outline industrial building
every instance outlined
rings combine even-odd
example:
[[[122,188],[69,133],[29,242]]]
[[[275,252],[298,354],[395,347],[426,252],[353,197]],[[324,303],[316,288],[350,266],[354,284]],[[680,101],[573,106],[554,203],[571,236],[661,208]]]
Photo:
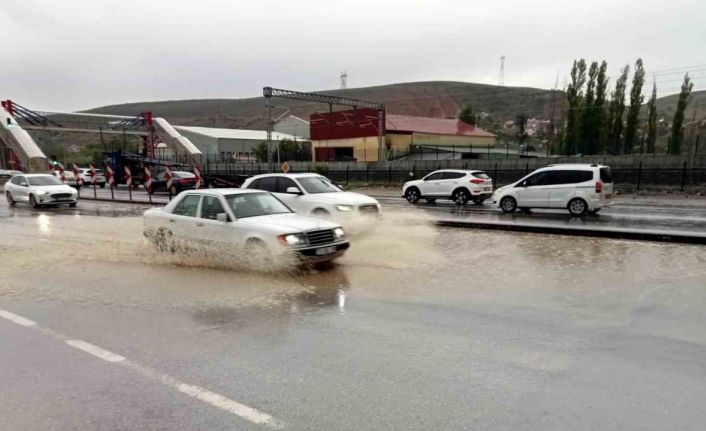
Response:
[[[496,135],[457,119],[446,119],[389,114],[385,114],[384,146],[387,154],[403,154],[425,148],[435,148],[461,155],[465,152],[477,153],[495,144]],[[363,161],[378,161],[379,155],[378,110],[362,109],[312,114],[310,118],[312,153],[314,161],[352,160]]]
[[[205,155],[214,155],[222,161],[255,161],[255,148],[262,143],[267,141],[267,132],[263,130],[229,129],[221,128],[174,126],[176,130],[191,141]],[[273,145],[283,140],[306,143],[307,139],[284,133],[273,131],[272,136]]]
[[[304,140],[309,141],[310,137],[310,125],[309,121],[293,115],[288,115],[275,123],[273,127],[273,131],[291,135]]]

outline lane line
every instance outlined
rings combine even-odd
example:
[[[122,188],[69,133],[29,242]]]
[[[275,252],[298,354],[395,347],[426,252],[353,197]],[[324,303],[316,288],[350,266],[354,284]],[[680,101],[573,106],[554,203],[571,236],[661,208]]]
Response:
[[[286,425],[268,414],[204,388],[183,382],[169,375],[140,365],[130,361],[125,357],[79,339],[71,339],[59,333],[47,328],[40,327],[36,322],[6,310],[0,310],[0,316],[20,326],[31,327],[51,337],[64,342],[68,345],[105,361],[127,368],[147,378],[171,387],[184,394],[255,424],[265,426],[272,429],[282,429]]]
[[[123,362],[126,358],[120,355],[111,352],[89,343],[82,340],[74,339],[64,341],[66,344],[80,350],[111,363]]]
[[[8,311],[0,310],[0,317],[10,321],[18,325],[26,327],[31,327],[36,325],[36,322]]]

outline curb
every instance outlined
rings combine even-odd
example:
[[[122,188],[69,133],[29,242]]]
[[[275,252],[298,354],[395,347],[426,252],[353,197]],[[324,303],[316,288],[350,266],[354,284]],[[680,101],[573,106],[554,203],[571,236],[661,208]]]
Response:
[[[447,220],[438,220],[433,223],[438,226],[446,227],[493,230],[563,235],[634,240],[660,242],[706,245],[706,234],[698,235],[681,232],[658,231],[605,229],[597,228],[584,228],[557,226],[543,226],[526,224],[482,222]]]

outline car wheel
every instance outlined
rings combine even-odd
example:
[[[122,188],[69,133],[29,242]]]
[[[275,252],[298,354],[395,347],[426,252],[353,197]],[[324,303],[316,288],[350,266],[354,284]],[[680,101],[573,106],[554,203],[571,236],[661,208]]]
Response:
[[[29,202],[32,207],[35,208],[39,208],[40,206],[36,200],[35,196],[32,194],[30,194]]]
[[[262,241],[258,239],[252,239],[247,241],[245,249],[247,262],[252,269],[257,269],[266,271],[270,269],[273,261],[271,252],[268,246]]]
[[[176,196],[178,194],[178,190],[176,186],[174,185],[173,184],[170,190],[170,193],[174,196]]]
[[[579,198],[573,198],[568,204],[568,210],[572,216],[581,216],[585,215],[588,211],[588,205],[583,199]]]
[[[326,217],[330,216],[330,213],[326,210],[322,208],[317,208],[312,211],[311,215],[315,217]]]
[[[15,206],[16,203],[13,198],[10,192],[8,191],[6,194],[6,198],[9,206]]]
[[[500,203],[500,207],[503,212],[508,213],[512,213],[516,211],[517,207],[517,202],[513,197],[509,196],[506,196],[501,199]]]
[[[410,187],[410,188],[406,190],[405,195],[406,200],[410,203],[415,204],[418,202],[421,196],[419,189],[415,187]]]
[[[465,205],[470,199],[470,195],[467,190],[463,189],[457,189],[452,195],[452,199],[456,204],[460,206]]]
[[[173,234],[169,229],[163,228],[159,228],[153,237],[152,240],[154,244],[160,252],[167,252],[174,253],[176,250]]]
[[[432,198],[428,198],[427,197],[426,202],[430,204],[435,204],[436,200],[437,199]]]

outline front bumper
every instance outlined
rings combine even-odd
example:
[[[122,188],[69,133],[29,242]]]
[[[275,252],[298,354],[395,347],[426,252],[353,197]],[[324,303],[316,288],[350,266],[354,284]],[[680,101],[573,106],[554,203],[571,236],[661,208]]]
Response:
[[[79,202],[77,194],[67,198],[60,198],[62,199],[55,198],[51,195],[46,195],[42,196],[38,196],[38,203],[44,205],[51,205],[70,204]]]
[[[346,241],[340,241],[336,243],[324,244],[316,246],[307,246],[300,248],[294,250],[302,261],[311,263],[329,261],[337,258],[343,255],[350,246],[350,242]],[[317,255],[317,249],[332,247],[336,249],[333,252],[321,255]]]

